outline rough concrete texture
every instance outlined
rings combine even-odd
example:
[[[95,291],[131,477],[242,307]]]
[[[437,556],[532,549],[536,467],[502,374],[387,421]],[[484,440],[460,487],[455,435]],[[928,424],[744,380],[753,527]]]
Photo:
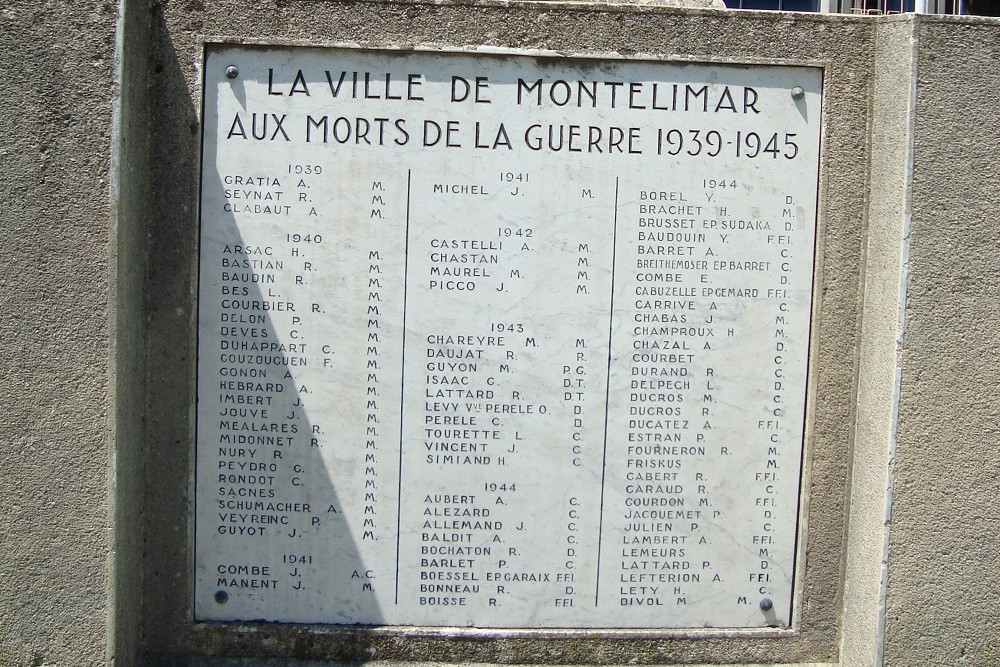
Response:
[[[1000,23],[994,20],[917,20],[916,38],[918,47],[911,236],[897,449],[895,458],[886,625],[885,665],[892,667],[914,665],[964,665],[986,667],[1000,664],[1000,551],[997,547],[1000,489],[1000,409],[995,388],[1000,372],[1000,334],[995,313],[1000,299],[1000,261],[995,250],[1000,227],[996,213],[1000,187],[996,175],[1000,128],[996,115],[1000,102]]]
[[[134,664],[233,667],[395,659],[450,662],[582,664],[589,663],[873,665],[883,650],[886,665],[998,665],[1000,565],[995,545],[998,487],[995,306],[1000,295],[1000,267],[990,250],[998,231],[991,211],[1000,198],[994,167],[1000,134],[995,118],[1000,99],[1000,22],[981,19],[888,18],[752,13],[630,5],[392,2],[125,2],[122,22],[120,131],[112,137],[116,5],[92,0],[78,4],[7,2],[0,9],[5,45],[0,61],[9,93],[1,106],[4,220],[1,231],[4,446],[0,452],[0,666]],[[626,639],[558,633],[547,639],[248,624],[194,624],[191,619],[191,541],[195,293],[202,40],[210,38],[455,48],[474,45],[743,62],[783,62],[824,66],[824,135],[809,450],[807,535],[799,631],[786,636]],[[884,648],[878,626],[885,490],[893,487]],[[896,358],[900,271],[907,270],[905,340]],[[902,371],[898,432],[894,431],[892,392],[898,359]]]
[[[837,661],[846,510],[860,309],[860,273],[866,193],[862,166],[868,143],[874,24],[863,18],[678,9],[648,6],[539,3],[398,2],[376,3],[299,2],[263,3],[219,2],[204,5],[169,3],[154,8],[152,80],[156,218],[151,226],[146,308],[150,367],[146,438],[146,559],[143,598],[158,604],[147,608],[144,624],[145,659],[162,665],[199,664],[198,656],[254,657],[348,661],[378,659],[497,662],[584,663],[832,662]],[[254,624],[192,624],[191,619],[191,488],[194,376],[194,280],[197,256],[198,159],[202,41],[210,37],[238,40],[432,48],[481,45],[589,54],[612,53],[738,62],[783,62],[825,66],[824,161],[822,168],[820,248],[812,391],[822,399],[812,402],[809,443],[810,471],[807,557],[803,559],[800,632],[784,636],[689,636],[606,638],[563,632],[541,639],[529,636],[473,636],[457,633],[411,633],[404,640],[398,631]]]
[[[6,92],[0,108],[3,220],[0,230],[0,293],[4,311],[0,326],[3,353],[0,363],[0,402],[3,406],[3,446],[0,450],[0,658],[2,667],[37,665],[87,666],[105,664],[110,550],[108,469],[110,313],[109,250],[110,228],[109,170],[114,70],[115,3],[44,3],[7,1],[0,8],[0,27],[4,42],[0,62]]]

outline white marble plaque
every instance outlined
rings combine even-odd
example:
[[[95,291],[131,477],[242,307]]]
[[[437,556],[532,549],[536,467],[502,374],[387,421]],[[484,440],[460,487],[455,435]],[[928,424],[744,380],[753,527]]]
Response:
[[[195,616],[199,619],[500,628],[789,628],[792,619],[814,263],[822,79],[820,69],[462,53],[445,54],[297,48],[209,47],[205,68],[200,262]]]

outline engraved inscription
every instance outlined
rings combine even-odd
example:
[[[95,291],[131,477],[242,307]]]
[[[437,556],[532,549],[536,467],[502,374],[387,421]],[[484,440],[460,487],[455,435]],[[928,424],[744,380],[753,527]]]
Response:
[[[818,69],[479,54],[403,53],[297,48],[209,47],[206,59],[200,262],[195,616],[200,619],[501,628],[750,628],[792,625],[815,250],[822,75]]]

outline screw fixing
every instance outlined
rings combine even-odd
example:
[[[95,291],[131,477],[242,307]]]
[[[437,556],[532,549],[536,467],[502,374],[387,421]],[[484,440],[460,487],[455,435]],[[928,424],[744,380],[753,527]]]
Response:
[[[800,86],[796,86],[791,89],[791,97],[796,100],[804,99],[805,90]]]
[[[234,79],[238,76],[239,72],[238,67],[231,65],[226,68],[225,72],[226,78]]]

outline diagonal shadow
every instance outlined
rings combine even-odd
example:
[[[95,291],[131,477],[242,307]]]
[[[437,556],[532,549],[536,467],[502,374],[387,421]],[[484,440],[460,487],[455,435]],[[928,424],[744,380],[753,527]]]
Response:
[[[207,80],[203,153],[200,269],[196,560],[195,615],[197,620],[258,620],[297,623],[379,624],[383,621],[376,592],[379,574],[367,566],[360,542],[373,549],[392,512],[379,504],[381,480],[376,479],[379,451],[365,451],[368,440],[392,435],[369,427],[370,399],[350,370],[351,359],[363,357],[368,340],[328,334],[347,331],[349,322],[363,318],[351,306],[364,303],[366,285],[347,276],[334,276],[334,287],[314,285],[316,233],[296,233],[307,205],[291,201],[290,185],[323,187],[320,178],[295,178],[278,170],[285,165],[222,153],[212,133],[225,132],[207,89],[217,82]],[[333,222],[320,216],[319,230]]]

